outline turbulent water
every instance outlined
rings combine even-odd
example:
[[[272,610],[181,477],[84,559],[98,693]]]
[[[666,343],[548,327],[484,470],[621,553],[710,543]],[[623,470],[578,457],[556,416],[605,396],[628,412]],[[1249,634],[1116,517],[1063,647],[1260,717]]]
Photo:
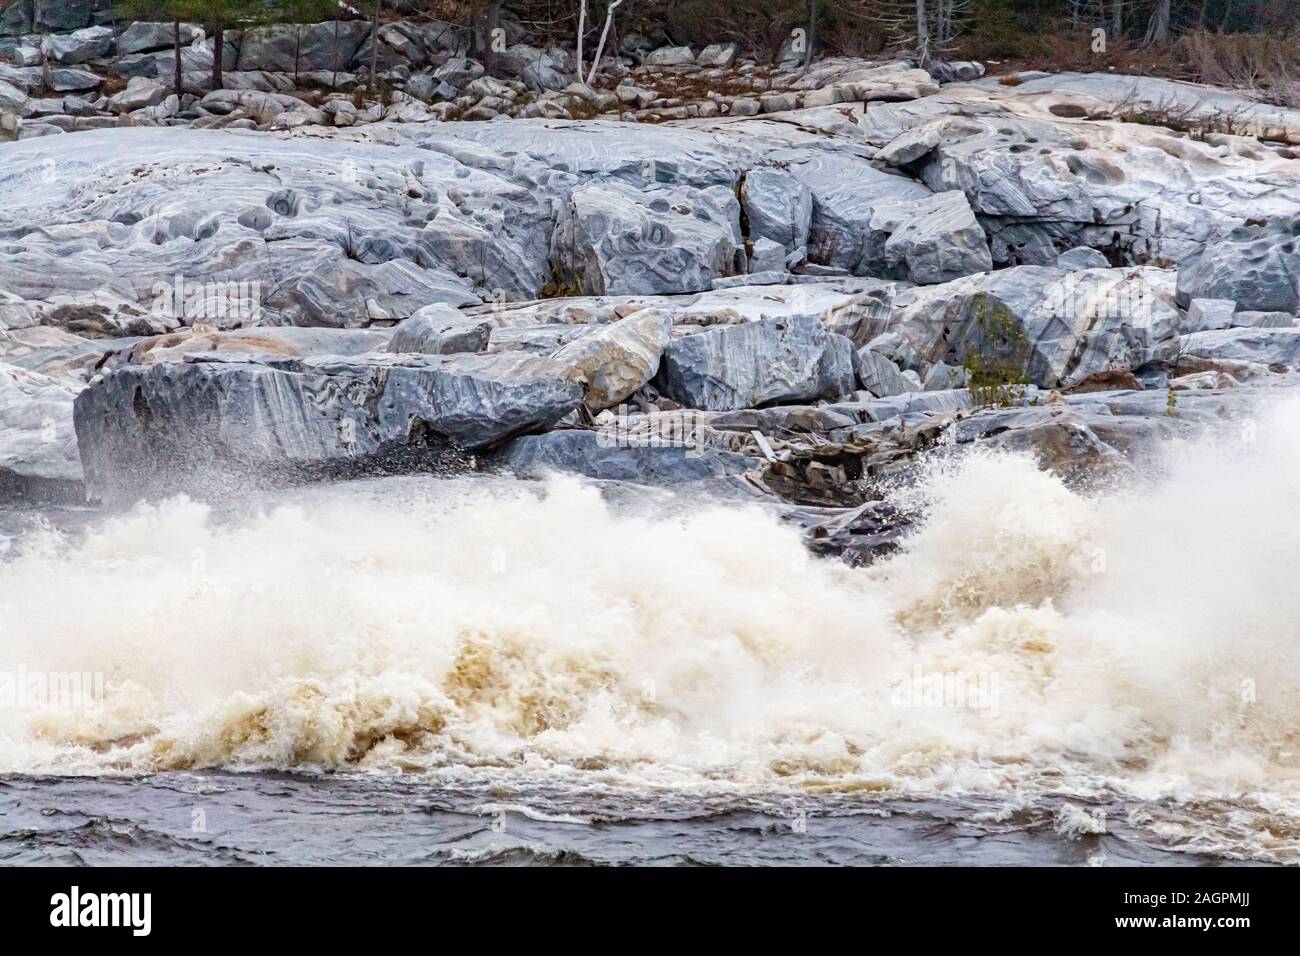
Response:
[[[1093,495],[1071,489],[1024,457],[979,453],[933,465],[907,496],[925,517],[898,555],[864,570],[808,556],[796,531],[761,506],[661,494],[613,495],[570,478],[539,485],[491,479],[386,478],[209,506],[179,497],[69,530],[41,521],[9,539],[0,569],[0,665],[19,675],[101,674],[91,701],[0,706],[0,859],[105,861],[124,856],[190,861],[625,862],[1111,862],[1300,861],[1300,400],[1291,399],[1221,433],[1164,448],[1144,483]]]

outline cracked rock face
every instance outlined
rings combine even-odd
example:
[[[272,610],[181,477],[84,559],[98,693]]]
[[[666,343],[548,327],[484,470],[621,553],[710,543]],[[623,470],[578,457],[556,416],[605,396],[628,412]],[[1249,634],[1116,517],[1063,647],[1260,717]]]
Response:
[[[798,315],[706,329],[673,341],[666,349],[656,384],[662,394],[689,408],[718,411],[759,407],[765,404],[803,402],[820,398],[833,399],[852,393],[856,383],[852,362],[853,344],[843,336],[828,332],[816,315]]]
[[[377,319],[397,320],[432,302],[466,304],[481,301],[474,289],[484,276],[468,274],[470,264],[439,256],[448,230],[494,238],[497,251],[480,265],[509,288],[512,278],[538,286],[544,271],[544,237],[549,238],[550,212],[512,183],[433,151],[247,137],[232,133],[153,129],[103,131],[20,143],[8,148],[0,183],[6,201],[0,207],[0,287],[29,300],[106,290],[149,307],[177,275],[259,283],[267,324],[358,326]],[[506,203],[518,204],[507,223]]]
[[[903,200],[880,203],[873,209],[870,225],[879,244],[872,256],[878,264],[870,271],[922,284],[943,283],[963,276],[992,271],[993,265],[986,235],[976,219],[964,194],[958,190],[938,193],[920,200]]]
[[[558,269],[573,276],[578,290],[585,295],[683,293],[708,288],[714,279],[734,274],[738,269],[737,254],[741,244],[739,204],[729,188],[718,186],[693,191],[655,185],[642,191],[619,183],[575,189],[555,229],[553,259]]]
[[[1210,243],[1187,259],[1179,268],[1178,291],[1180,301],[1204,298],[1231,299],[1244,311],[1285,312],[1294,314],[1300,311],[1300,215],[1265,226],[1249,225],[1236,230],[1221,240]]]
[[[672,321],[668,314],[656,309],[643,309],[622,320],[600,328],[572,342],[565,344],[554,353],[552,360],[569,368],[568,379],[582,382],[585,387],[584,403],[590,411],[599,411],[621,403],[650,381],[658,371],[662,354],[670,340]]]
[[[0,361],[0,486],[7,494],[23,498],[39,498],[43,492],[57,489],[61,485],[78,485],[82,478],[82,470],[72,426],[71,403],[79,387],[53,377]]]
[[[137,496],[142,488],[180,488],[198,474],[292,477],[358,473],[358,469],[407,454],[414,463],[436,461],[450,448],[474,450],[493,446],[518,433],[552,424],[582,401],[582,387],[545,358],[517,354],[433,356],[373,353],[365,356],[251,361],[222,359],[210,353],[188,362],[125,367],[94,382],[75,399],[75,420],[89,496],[105,500]]]
[[[960,189],[989,233],[995,263],[1050,264],[1071,245],[1110,248],[1136,262],[1178,262],[1194,254],[1205,243],[1243,224],[1246,217],[1289,218],[1300,212],[1300,163],[1254,140],[1208,134],[1203,142],[1159,126],[1089,118],[1089,110],[1106,108],[1104,103],[1063,103],[1059,95],[1020,93],[1018,88],[963,86],[915,102],[874,106],[867,118],[867,140],[880,147],[879,159],[918,177],[935,190]]]
[[[1210,132],[1200,137],[1113,118],[1131,78],[934,85],[924,72],[819,62],[750,117],[712,116],[657,125],[600,121],[433,122],[419,103],[358,110],[343,98],[309,109],[268,66],[291,70],[285,30],[226,47],[247,71],[230,74],[238,88],[205,97],[206,123],[237,122],[251,131],[142,127],[46,136],[0,147],[0,487],[30,489],[80,479],[71,402],[82,387],[75,420],[90,488],[97,497],[131,496],[152,480],[166,489],[197,467],[313,475],[425,466],[448,447],[493,453],[523,474],[554,467],[623,480],[713,480],[769,461],[747,433],[824,434],[833,442],[877,442],[900,416],[950,416],[974,401],[962,385],[1004,365],[1042,389],[1130,389],[1146,402],[980,416],[993,430],[981,435],[1087,471],[1155,432],[1169,388],[1210,391],[1300,365],[1296,333],[1300,161],[1276,145]],[[676,449],[607,447],[585,426],[604,409],[659,401],[728,416],[728,446],[683,464]],[[108,103],[127,122],[170,121],[170,24],[118,38],[130,85]],[[87,100],[52,96],[39,68],[0,67],[0,97],[49,133],[104,119]],[[454,38],[391,27],[380,52],[467,80],[477,66]],[[179,307],[178,286],[210,280],[234,284],[254,300],[255,310],[214,317]],[[836,500],[844,461],[827,464],[795,440],[783,451],[808,458],[783,479],[815,501]],[[71,51],[52,76],[64,85],[97,81]],[[548,54],[533,83],[569,85],[568,67]],[[321,70],[333,38],[323,33],[299,66]],[[187,47],[186,63],[201,71],[211,52]],[[505,96],[519,88],[476,80],[477,90]],[[282,128],[252,132],[259,115]]]
[[[1153,269],[1068,271],[1027,265],[963,279],[947,284],[910,290],[880,329],[901,334],[925,362],[1023,372],[1033,384],[1043,387],[1072,386],[1095,374],[1117,368],[1133,369],[1154,358],[1157,346],[1176,339],[1182,318],[1172,301],[1170,274]]]

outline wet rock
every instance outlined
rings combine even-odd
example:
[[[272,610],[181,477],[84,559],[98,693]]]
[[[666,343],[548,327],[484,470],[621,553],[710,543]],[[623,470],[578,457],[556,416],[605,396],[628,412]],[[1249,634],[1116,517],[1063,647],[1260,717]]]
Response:
[[[492,323],[488,320],[468,315],[443,304],[433,304],[422,308],[397,326],[389,347],[390,351],[400,353],[450,354],[462,352],[473,353],[486,351],[491,337]]]
[[[866,348],[856,350],[853,356],[853,364],[858,381],[861,387],[876,397],[886,397],[920,390],[915,382],[905,377],[901,370],[882,353]]]
[[[657,185],[642,190],[613,183],[576,188],[556,225],[552,258],[559,268],[571,273],[583,294],[661,294],[706,291],[714,278],[736,273],[736,255],[740,247],[739,206],[733,192],[721,186],[697,191]]]
[[[76,65],[107,56],[113,45],[113,30],[107,27],[91,27],[63,35],[51,35],[43,38],[42,49],[46,57],[53,62],[64,65]]]
[[[0,500],[39,499],[51,496],[75,497],[83,478],[72,427],[72,408],[79,386],[54,379],[43,374],[0,362]]]
[[[567,368],[567,380],[581,382],[585,387],[584,403],[589,410],[596,412],[619,404],[649,382],[658,373],[664,348],[669,344],[672,320],[668,314],[656,309],[643,309],[615,323],[602,327],[563,346],[554,353],[552,361]]]
[[[851,342],[842,336],[827,332],[817,316],[797,315],[727,326],[716,326],[676,340],[667,347],[655,385],[663,395],[686,407],[709,410],[727,410],[756,407],[768,404],[805,402],[819,398],[834,399],[851,393],[855,385]]]
[[[76,398],[74,422],[90,495],[101,500],[130,499],[160,488],[196,487],[231,474],[246,482],[262,475],[284,478],[355,474],[367,469],[422,470],[445,458],[449,448],[473,451],[492,447],[520,433],[550,425],[579,405],[583,387],[563,380],[548,359],[516,354],[435,356],[373,353],[364,356],[222,362],[211,353],[183,362],[127,367],[100,377]]]
[[[655,485],[670,485],[740,475],[759,464],[755,459],[733,452],[690,444],[650,443],[651,439],[622,436],[612,429],[600,431],[565,429],[515,439],[492,460],[494,465],[522,477],[542,477],[551,472],[573,473],[599,480],[613,480]]]
[[[1076,247],[1059,255],[1055,262],[1057,268],[1074,271],[1088,269],[1109,267],[1109,263],[1103,254],[1094,249],[1086,247]]]
[[[1180,302],[1187,303],[1196,298],[1232,299],[1242,310],[1300,312],[1300,218],[1273,226],[1248,226],[1238,229],[1222,240],[1210,242],[1180,264],[1178,276],[1178,294]]]

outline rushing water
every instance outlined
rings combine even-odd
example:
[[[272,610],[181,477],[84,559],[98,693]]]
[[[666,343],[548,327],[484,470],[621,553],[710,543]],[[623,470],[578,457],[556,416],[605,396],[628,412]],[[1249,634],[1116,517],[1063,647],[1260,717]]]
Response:
[[[40,862],[795,862],[1112,863],[1300,860],[1300,402],[1288,400],[1260,416],[1252,429],[1167,447],[1144,484],[1090,496],[1070,489],[1022,456],[976,454],[935,466],[910,496],[926,517],[899,555],[865,570],[807,556],[795,531],[759,506],[658,494],[613,496],[573,479],[534,484],[485,479],[388,478],[206,506],[180,497],[116,516],[10,520],[0,577],[1,666],[31,682],[71,673],[96,675],[92,699],[0,706],[0,860]]]

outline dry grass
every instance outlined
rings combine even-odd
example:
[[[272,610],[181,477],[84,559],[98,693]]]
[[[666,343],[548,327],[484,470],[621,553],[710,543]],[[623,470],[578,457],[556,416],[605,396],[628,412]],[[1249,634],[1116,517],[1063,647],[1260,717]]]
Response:
[[[1227,35],[1195,30],[1180,37],[1171,52],[1181,66],[1187,78],[1210,84],[1246,89],[1275,104],[1300,108],[1300,35]]]
[[[1068,28],[1038,34],[1004,37],[978,33],[963,46],[961,54],[972,58],[1001,60],[995,71],[1005,75],[998,81],[1006,85],[1017,85],[1012,74],[1025,70],[1100,72],[1179,79],[1242,90],[1274,104],[1300,108],[1300,34],[1223,34],[1199,30],[1184,34],[1170,47],[1158,48],[1123,40],[1110,40],[1104,53],[1093,52],[1091,36],[1087,31],[1071,32]]]

